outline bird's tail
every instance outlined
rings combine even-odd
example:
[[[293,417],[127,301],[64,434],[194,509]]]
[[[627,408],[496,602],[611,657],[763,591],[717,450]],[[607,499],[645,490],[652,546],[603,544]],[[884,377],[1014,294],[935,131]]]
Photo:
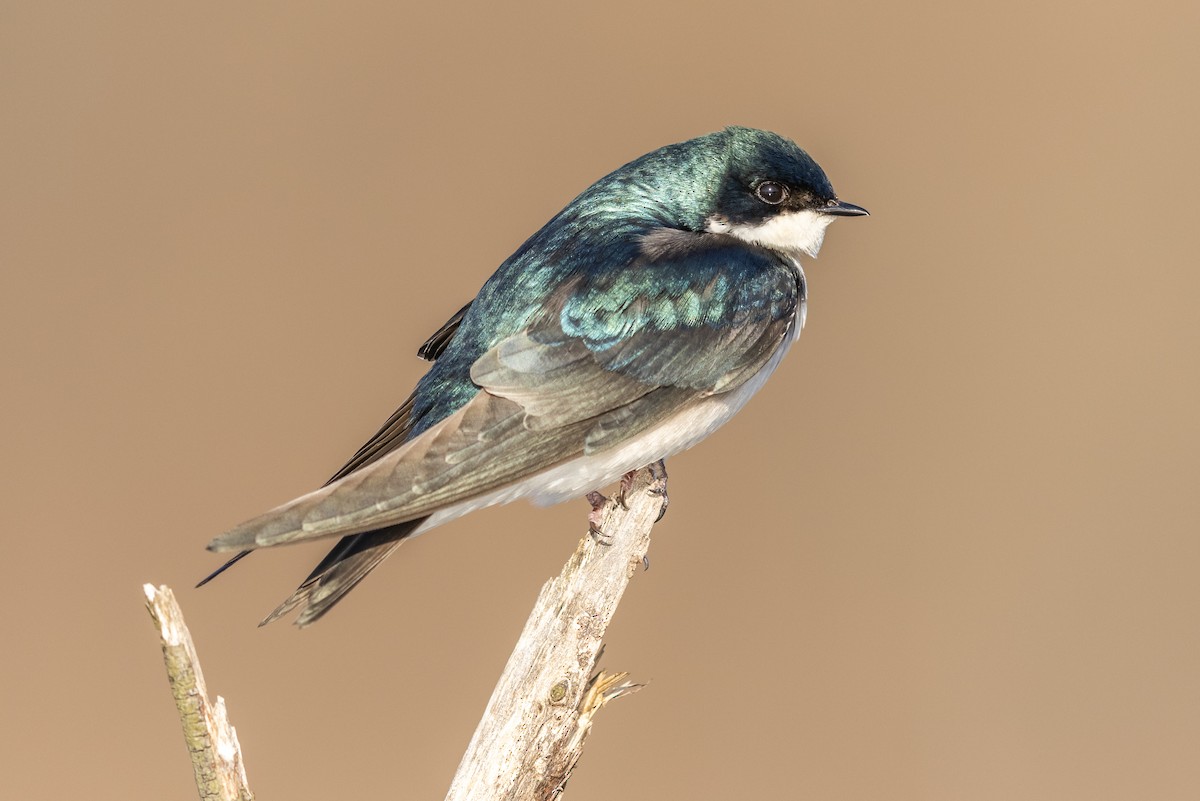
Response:
[[[295,622],[298,627],[305,627],[322,617],[365,577],[419,528],[426,518],[422,517],[360,534],[343,537],[293,593],[258,625],[263,626],[276,620],[300,606],[301,611]]]
[[[196,584],[196,588],[202,587],[214,579],[236,563],[251,553],[251,549],[241,551],[234,556]]]

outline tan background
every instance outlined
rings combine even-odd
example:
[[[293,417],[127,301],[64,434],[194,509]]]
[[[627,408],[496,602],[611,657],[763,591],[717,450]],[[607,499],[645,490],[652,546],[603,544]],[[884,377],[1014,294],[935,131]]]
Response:
[[[811,277],[809,329],[766,391],[710,442],[671,462],[673,506],[613,626],[605,663],[651,681],[649,690],[602,713],[569,798],[1058,799],[1194,799],[1200,796],[1200,561],[1197,414],[1200,272],[1196,267],[1198,4],[1180,3],[703,3],[544,4],[543,8],[270,3],[5,3],[0,14],[0,257],[2,261],[4,600],[0,752],[5,798],[191,798],[191,778],[139,585],[166,581],[179,591],[214,687],[228,698],[262,799],[440,799],[538,588],[571,551],[584,523],[582,502],[540,511],[522,504],[477,515],[410,544],[315,629],[253,626],[320,557],[319,546],[259,554],[203,592],[189,586],[217,563],[202,545],[230,525],[317,485],[377,427],[423,371],[413,351],[523,239],[590,181],[647,150],[737,122],[791,135],[819,159],[842,194],[875,215],[834,225]]]

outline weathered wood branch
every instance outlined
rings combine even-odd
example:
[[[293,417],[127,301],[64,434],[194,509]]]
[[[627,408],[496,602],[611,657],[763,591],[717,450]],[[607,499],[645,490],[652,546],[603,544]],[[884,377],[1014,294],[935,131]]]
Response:
[[[450,788],[446,801],[554,799],[562,792],[579,759],[595,713],[609,701],[640,689],[622,673],[595,672],[603,637],[629,580],[646,560],[651,530],[665,506],[666,475],[660,468],[639,470],[624,497],[624,504],[609,498],[594,514],[600,534],[586,534],[558,576],[546,583],[497,685]],[[146,606],[159,629],[164,659],[202,801],[252,801],[236,732],[228,720],[223,698],[210,702],[194,644],[170,588],[145,584]]]
[[[554,799],[561,793],[580,756],[595,713],[608,701],[641,687],[626,680],[627,674],[594,673],[607,626],[631,577],[641,566],[648,550],[651,530],[664,505],[665,475],[645,468],[637,473],[625,497],[626,509],[610,498],[601,511],[600,537],[586,534],[560,574],[545,584],[455,775],[446,801]]]
[[[202,801],[253,801],[254,796],[249,789],[236,732],[228,720],[224,699],[218,696],[215,705],[209,701],[195,646],[172,591],[164,585],[157,588],[147,583],[143,588],[147,599],[147,607],[159,630],[168,678],[182,724],[186,744],[191,756],[197,788]]]

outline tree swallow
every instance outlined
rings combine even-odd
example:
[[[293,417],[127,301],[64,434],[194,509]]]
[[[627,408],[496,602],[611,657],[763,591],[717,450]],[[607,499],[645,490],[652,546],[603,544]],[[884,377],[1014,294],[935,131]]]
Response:
[[[241,551],[215,575],[254,549],[330,537],[341,538],[296,591],[262,622],[269,622],[299,607],[298,625],[305,626],[323,615],[406,539],[480,508],[524,498],[545,505],[584,495],[700,442],[738,411],[774,371],[805,323],[806,285],[799,257],[817,255],[827,227],[836,217],[867,215],[867,210],[838,199],[826,175],[810,156],[788,139],[762,130],[732,127],[648,153],[594,183],[531,237],[488,279],[474,299],[451,317],[417,352],[433,364],[412,393],[376,434],[322,487],[238,526],[209,544],[212,551]]]

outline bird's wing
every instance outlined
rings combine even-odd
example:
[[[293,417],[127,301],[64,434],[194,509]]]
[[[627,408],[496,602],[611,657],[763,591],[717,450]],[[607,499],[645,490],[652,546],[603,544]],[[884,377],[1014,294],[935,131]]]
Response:
[[[404,442],[413,427],[412,413],[415,395],[410,395],[371,438],[334,474],[327,480],[326,486],[376,460]],[[457,331],[471,303],[469,302],[462,307],[427,340],[418,350],[417,356],[430,362],[435,361],[442,354]],[[196,586],[204,586],[250,553],[248,549],[238,553],[200,581]],[[366,549],[363,543],[355,543],[349,538],[330,553],[348,557]],[[324,560],[290,600],[295,599],[317,577],[328,568]],[[405,526],[403,531],[410,531],[414,526]],[[288,610],[280,608],[275,616]],[[347,553],[351,546],[357,546],[355,550]]]
[[[473,302],[468,302],[463,306],[444,324],[418,349],[417,354],[420,358],[431,362],[436,361],[445,350],[465,317]]]
[[[658,248],[624,267],[577,279],[562,290],[529,329],[500,340],[471,366],[471,378],[482,390],[467,404],[416,437],[327,486],[235,528],[209,545],[214,550],[254,548],[368,531],[425,516],[514,483],[581,454],[613,446],[707,396],[731,390],[757,372],[790,333],[803,293],[803,283],[793,268],[768,252],[716,235],[679,234],[693,239]]]
[[[411,417],[415,396],[411,394],[382,426],[326,483],[332,483],[379,458],[402,444],[407,438],[412,427]],[[461,308],[428,339],[418,350],[418,356],[430,362],[435,361],[442,354],[457,331],[471,303],[467,303]]]

